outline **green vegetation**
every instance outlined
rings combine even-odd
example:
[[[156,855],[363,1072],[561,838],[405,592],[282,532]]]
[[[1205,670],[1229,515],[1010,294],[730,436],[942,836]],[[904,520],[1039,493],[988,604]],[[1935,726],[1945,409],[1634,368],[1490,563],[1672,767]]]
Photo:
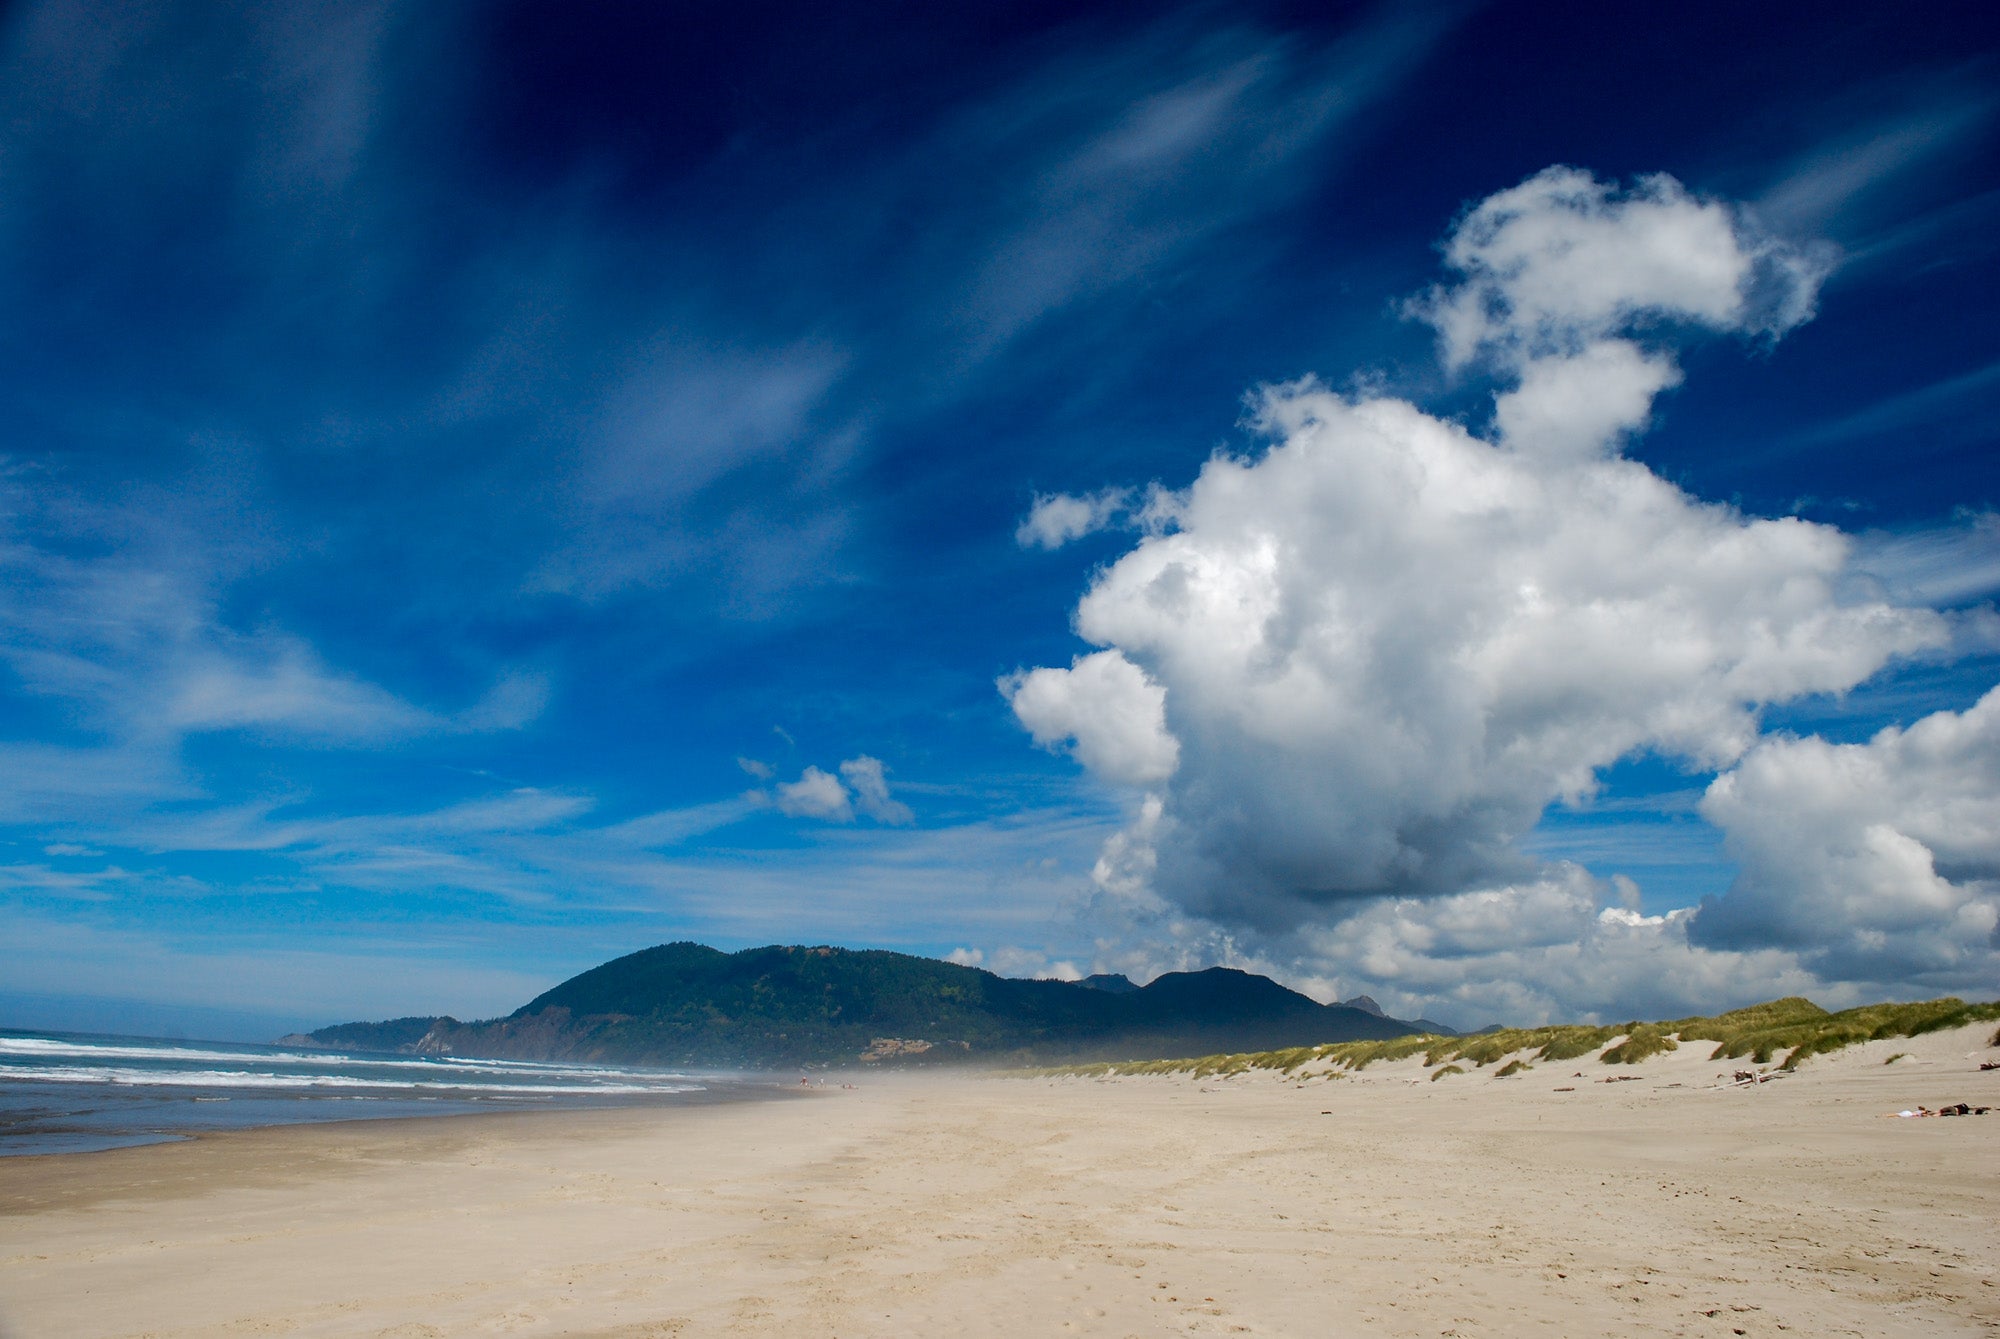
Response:
[[[1549,1030],[1557,1034],[1540,1048],[1539,1057],[1545,1061],[1556,1062],[1574,1059],[1599,1050],[1617,1035],[1617,1029],[1604,1027],[1573,1026]]]
[[[1528,1071],[1534,1068],[1532,1064],[1516,1057],[1494,1074],[1494,1078],[1504,1078]]]
[[[1025,1071],[1030,1074],[1052,1076],[1099,1077],[1142,1075],[1171,1075],[1186,1074],[1196,1078],[1227,1077],[1257,1069],[1292,1073],[1291,1069],[1276,1061],[1293,1053],[1288,1050],[1262,1053],[1226,1053],[1190,1058],[1104,1062],[1070,1066],[1040,1068]]]
[[[1909,1058],[1908,1053],[1898,1052],[1887,1057],[1883,1062],[1884,1066],[1891,1065],[1902,1059]]]
[[[1621,1063],[1628,1064],[1638,1063],[1654,1055],[1678,1049],[1678,1041],[1661,1025],[1632,1023],[1628,1025],[1626,1040],[1606,1050],[1601,1058],[1607,1064]]]
[[[1387,1040],[1318,1048],[1319,1058],[1332,1058],[1338,1063],[1351,1070],[1361,1070],[1374,1060],[1395,1061],[1429,1049],[1438,1039],[1428,1034]]]
[[[1749,1006],[1704,1019],[1682,1020],[1691,1023],[1721,1029],[1771,1027],[1805,1022],[1828,1017],[1827,1011],[1806,998],[1794,996]],[[1697,1034],[1690,1031],[1689,1038],[1694,1039]]]
[[[1521,1052],[1533,1052],[1537,1060],[1562,1061],[1593,1052],[1624,1033],[1625,1029],[1584,1025],[1562,1025],[1528,1029],[1514,1028],[1466,1036],[1406,1038],[1359,1047],[1351,1045],[1322,1048],[1334,1062],[1356,1070],[1373,1060],[1398,1060],[1422,1050],[1427,1067],[1466,1059],[1480,1068]]]
[[[1203,1074],[1231,1072],[1229,1058],[1289,1046],[1278,1066],[1296,1068],[1315,1057],[1313,1043],[1403,1037],[1412,1025],[1347,1007],[1325,1006],[1262,976],[1224,968],[1165,974],[1142,988],[1103,990],[1079,983],[1005,978],[970,967],[890,951],[774,945],[731,953],[687,942],[657,946],[601,965],[562,983],[504,1018],[471,1023],[421,1018],[324,1029],[301,1042],[523,1059],[599,1061],[680,1066],[763,1068],[838,1064],[1024,1063],[1112,1056],[1173,1056],[1209,1052]]]
[[[1496,1078],[1524,1072],[1535,1061],[1566,1061],[1601,1050],[1603,1064],[1634,1064],[1697,1040],[1715,1041],[1714,1060],[1748,1057],[1763,1065],[1784,1051],[1783,1069],[1791,1070],[1807,1059],[1865,1041],[1914,1036],[2000,1017],[2000,1002],[1970,1003],[1954,998],[1903,1004],[1875,1004],[1832,1014],[1802,997],[1789,997],[1712,1016],[1608,1026],[1566,1025],[1497,1031],[1460,1037],[1425,1035],[1292,1048],[1276,1052],[1107,1065],[1046,1072],[1099,1074],[1192,1073],[1203,1076],[1277,1070],[1289,1076],[1317,1062],[1333,1073],[1360,1071],[1376,1061],[1394,1062],[1421,1054],[1434,1079],[1448,1073],[1465,1073],[1461,1060],[1478,1067],[1506,1060]],[[2000,1047],[2000,1031],[1990,1044]]]
[[[1278,1051],[1265,1053],[1267,1060],[1265,1067],[1275,1068],[1289,1076],[1316,1057],[1317,1047],[1301,1046]]]
[[[1790,1071],[1810,1056],[1836,1051],[1852,1044],[1895,1037],[1909,1037],[2000,1017],[2000,1001],[1975,1005],[1949,998],[1908,1004],[1875,1004],[1830,1014],[1803,1000],[1780,1001],[1776,1004],[1799,1006],[1786,1015],[1774,1015],[1731,1022],[1751,1009],[1709,1020],[1686,1020],[1687,1026],[1673,1025],[1685,1040],[1710,1039],[1718,1042],[1713,1059],[1750,1057],[1758,1064],[1768,1063],[1781,1049],[1790,1051],[1781,1067]]]

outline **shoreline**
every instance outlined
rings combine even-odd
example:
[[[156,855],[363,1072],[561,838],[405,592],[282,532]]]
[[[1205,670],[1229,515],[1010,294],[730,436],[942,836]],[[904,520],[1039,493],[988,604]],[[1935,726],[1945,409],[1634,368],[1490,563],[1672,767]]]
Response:
[[[1470,1335],[1496,1333],[1979,1335],[2000,1329],[2000,1165],[1989,1155],[2000,1119],[1884,1120],[1907,1105],[2000,1098],[1989,1024],[1817,1057],[1781,1083],[1704,1087],[1730,1065],[1684,1050],[1633,1066],[1640,1081],[1611,1082],[1593,1058],[1500,1079],[1479,1072],[1432,1082],[1405,1061],[1334,1080],[1277,1076],[1085,1078],[943,1072],[865,1076],[857,1089],[811,1089],[811,1100],[369,1121],[226,1132],[189,1143],[15,1160],[0,1166],[0,1336],[382,1335],[1010,1334]]]
[[[471,1057],[424,1057],[356,1052],[309,1053],[263,1044],[193,1042],[15,1030],[0,1038],[0,1159],[184,1141],[199,1132],[376,1119],[699,1103],[755,1097],[785,1081],[782,1072],[735,1069],[695,1071],[567,1062],[529,1062]]]
[[[230,1097],[182,1094],[163,1084],[123,1121],[91,1120],[104,1108],[85,1105],[78,1116],[38,1112],[32,1131],[9,1130],[6,1137],[28,1146],[0,1148],[0,1165],[19,1159],[96,1155],[125,1149],[183,1143],[233,1132],[352,1124],[616,1110],[668,1109],[764,1099],[788,1088],[781,1080],[691,1075],[689,1086],[649,1095],[595,1096],[585,1091],[566,1097],[520,1099],[501,1096],[470,1097],[378,1098],[272,1095],[253,1090]],[[66,1085],[61,1096],[90,1103],[102,1100],[98,1094]],[[189,1106],[209,1106],[206,1119],[187,1111]],[[18,1102],[29,1090],[17,1086],[10,1095]],[[63,1147],[64,1143],[84,1143],[85,1147]],[[54,1146],[35,1147],[35,1140]]]
[[[577,1137],[629,1126],[642,1130],[682,1112],[802,1098],[808,1090],[778,1084],[676,1094],[671,1102],[440,1113],[436,1115],[361,1116],[263,1125],[194,1129],[152,1142],[86,1150],[12,1154],[0,1160],[0,1220],[19,1214],[79,1206],[135,1193],[161,1197],[163,1187],[179,1185],[189,1194],[209,1193],[244,1163],[283,1156],[303,1168],[343,1158],[445,1154],[482,1138]]]

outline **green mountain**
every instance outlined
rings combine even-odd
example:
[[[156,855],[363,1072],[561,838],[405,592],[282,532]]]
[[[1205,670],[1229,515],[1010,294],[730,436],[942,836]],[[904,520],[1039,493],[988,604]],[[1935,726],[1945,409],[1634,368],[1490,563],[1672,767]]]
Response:
[[[762,1069],[810,1064],[975,1062],[991,1064],[1172,1056],[1390,1038],[1419,1030],[1407,1023],[1344,1005],[1323,1006],[1266,978],[1226,968],[1163,975],[1142,988],[1111,977],[1078,983],[1008,979],[974,968],[882,950],[773,946],[728,953],[685,941],[654,947],[603,964],[558,985],[504,1018],[466,1023],[447,1018],[347,1024],[284,1040],[291,1044],[504,1058]]]

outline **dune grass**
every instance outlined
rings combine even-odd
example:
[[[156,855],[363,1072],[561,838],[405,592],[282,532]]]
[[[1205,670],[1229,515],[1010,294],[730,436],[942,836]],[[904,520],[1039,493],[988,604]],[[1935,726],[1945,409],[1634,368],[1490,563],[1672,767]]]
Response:
[[[1376,1061],[1392,1062],[1420,1055],[1434,1078],[1467,1072],[1459,1061],[1480,1068],[1506,1060],[1495,1076],[1516,1075],[1537,1062],[1562,1062],[1600,1051],[1605,1064],[1636,1064],[1692,1041],[1714,1041],[1716,1060],[1748,1057],[1763,1066],[1783,1052],[1782,1069],[1793,1070],[1806,1059],[1867,1041],[1910,1036],[2000,1018],[2000,1001],[1973,1004],[1954,998],[1908,1003],[1883,1003],[1832,1013],[1801,997],[1788,997],[1712,1016],[1615,1025],[1558,1025],[1449,1037],[1421,1034],[1387,1040],[1337,1043],[1267,1052],[1081,1065],[1035,1070],[1036,1074],[1085,1076],[1187,1074],[1197,1078],[1228,1077],[1260,1070],[1295,1077],[1312,1065],[1326,1078],[1363,1070]],[[1990,1044],[2000,1047],[2000,1031]]]
[[[1447,1065],[1434,1071],[1430,1076],[1430,1080],[1434,1082],[1449,1076],[1462,1075],[1467,1071],[1457,1065]]]
[[[1791,1070],[1813,1055],[1829,1053],[1857,1043],[1896,1037],[1909,1037],[2000,1017],[2000,1001],[1971,1004],[1949,997],[1925,1002],[1869,1005],[1830,1014],[1803,1000],[1777,1001],[1805,1006],[1811,1013],[1795,1009],[1789,1016],[1773,1015],[1730,1022],[1750,1009],[1708,1020],[1691,1020],[1677,1028],[1684,1040],[1716,1039],[1715,1059],[1751,1057],[1756,1064],[1768,1063],[1779,1051],[1788,1051],[1781,1068]]]
[[[1654,1055],[1678,1049],[1676,1037],[1666,1030],[1664,1025],[1634,1023],[1627,1026],[1625,1040],[1605,1050],[1601,1058],[1604,1063],[1638,1063]]]
[[[1319,1048],[1321,1058],[1329,1058],[1350,1071],[1359,1071],[1376,1060],[1395,1061],[1426,1051],[1438,1039],[1428,1033],[1389,1040],[1343,1043]]]

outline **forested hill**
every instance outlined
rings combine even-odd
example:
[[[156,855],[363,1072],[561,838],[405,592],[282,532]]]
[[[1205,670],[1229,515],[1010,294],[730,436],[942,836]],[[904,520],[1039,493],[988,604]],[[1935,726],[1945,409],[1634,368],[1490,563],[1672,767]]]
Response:
[[[773,946],[728,953],[685,941],[647,949],[595,967],[549,990],[505,1018],[464,1024],[448,1018],[341,1025],[286,1040],[295,1044],[532,1059],[595,1060],[675,1066],[767,1068],[803,1064],[972,1062],[993,1063],[1183,1055],[1389,1038],[1420,1030],[1408,1023],[1344,1005],[1323,1006],[1266,978],[1226,968],[1163,975],[1140,989],[1121,979],[1075,983],[1004,978],[976,968],[882,950]]]

